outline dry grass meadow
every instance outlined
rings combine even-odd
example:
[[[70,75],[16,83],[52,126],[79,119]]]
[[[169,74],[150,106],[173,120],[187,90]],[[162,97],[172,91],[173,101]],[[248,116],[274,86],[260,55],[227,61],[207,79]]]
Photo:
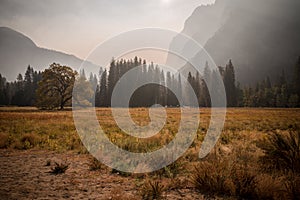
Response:
[[[198,153],[206,132],[210,118],[210,109],[201,109],[201,120],[195,141],[186,153],[174,163],[158,171],[146,174],[132,174],[120,172],[105,166],[90,156],[81,142],[76,132],[72,117],[72,111],[40,111],[34,108],[24,108],[2,107],[0,111],[0,199],[136,199],[300,199],[300,109],[260,109],[236,108],[228,109],[225,126],[218,144],[208,157],[198,160]],[[97,115],[101,125],[112,142],[129,151],[138,152],[152,151],[160,148],[165,144],[172,140],[177,131],[180,120],[180,111],[176,108],[167,108],[167,121],[162,131],[156,136],[146,139],[137,140],[124,134],[118,127],[113,119],[110,109],[97,109]],[[146,108],[131,109],[132,118],[137,124],[144,125],[149,121],[148,112]]]

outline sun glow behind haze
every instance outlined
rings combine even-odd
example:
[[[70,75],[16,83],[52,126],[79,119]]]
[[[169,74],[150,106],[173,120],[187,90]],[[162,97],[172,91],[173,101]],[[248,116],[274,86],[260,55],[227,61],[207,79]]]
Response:
[[[161,0],[162,2],[162,4],[166,5],[170,4],[172,0]]]

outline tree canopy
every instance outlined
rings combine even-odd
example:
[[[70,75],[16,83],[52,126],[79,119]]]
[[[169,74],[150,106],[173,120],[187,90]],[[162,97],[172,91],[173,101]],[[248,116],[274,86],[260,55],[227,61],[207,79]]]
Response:
[[[39,82],[37,92],[37,107],[44,109],[51,109],[56,108],[63,109],[67,105],[71,105],[72,94],[74,83],[76,78],[77,72],[67,66],[61,66],[60,64],[52,63],[49,69],[46,69],[42,75],[42,80]]]

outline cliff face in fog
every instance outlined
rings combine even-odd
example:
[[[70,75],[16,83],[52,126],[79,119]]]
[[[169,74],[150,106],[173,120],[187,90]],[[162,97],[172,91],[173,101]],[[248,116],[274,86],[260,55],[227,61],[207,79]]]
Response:
[[[227,63],[229,59],[232,59],[236,69],[237,79],[243,84],[251,84],[268,76],[275,80],[278,74],[284,69],[289,77],[291,76],[294,65],[300,53],[300,1],[296,0],[221,0],[217,0],[214,5],[198,7],[186,22],[183,33],[187,34],[202,44],[217,64],[223,66]],[[180,48],[176,44],[176,37],[169,48]],[[191,59],[197,59],[201,58],[201,51],[200,53]]]
[[[43,70],[47,67],[54,62],[69,66],[75,68],[73,69],[78,69],[83,61],[75,56],[52,50],[41,48],[36,45],[31,39],[24,35],[16,31],[6,27],[0,27],[0,73],[10,81],[15,80],[19,73],[24,74],[25,71],[28,65],[30,65],[36,70]],[[90,68],[98,68],[95,64],[90,63]]]
[[[218,1],[214,4],[210,5],[202,5],[198,7],[194,10],[192,14],[185,22],[184,28],[182,31],[182,33],[190,37],[198,42],[202,46],[204,46],[208,40],[214,35],[224,21],[224,11],[225,5],[227,0]],[[181,41],[180,36],[176,36],[173,40],[170,46],[170,50],[174,52],[186,52],[189,47],[189,44],[184,44],[185,41]],[[185,63],[180,59],[175,57],[170,54],[168,57],[167,64],[176,68],[182,67]],[[190,55],[187,59],[191,59],[194,55]]]

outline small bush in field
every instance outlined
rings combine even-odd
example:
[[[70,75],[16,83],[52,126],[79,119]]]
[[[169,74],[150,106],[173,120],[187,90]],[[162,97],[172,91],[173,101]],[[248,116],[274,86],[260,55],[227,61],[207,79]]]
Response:
[[[50,166],[51,164],[51,160],[47,160],[45,166]]]
[[[105,197],[102,199],[118,200],[136,200],[140,199],[136,194],[136,196],[129,194],[120,187],[116,187],[118,188],[115,188],[111,190],[111,193],[108,198],[107,196],[105,199]]]
[[[300,175],[295,174],[293,173],[289,173],[291,174],[287,175],[286,180],[284,184],[286,189],[287,195],[287,199],[299,199],[300,197]]]
[[[111,172],[113,174],[117,174],[124,177],[128,177],[131,176],[131,173],[127,172],[120,171],[116,169],[112,169]]]
[[[191,180],[195,188],[202,193],[210,195],[233,196],[243,199],[257,199],[257,176],[249,166],[242,162],[237,159],[237,155],[233,154],[234,156],[226,157],[219,155],[217,150],[214,155],[209,155],[205,161],[201,161],[195,168],[194,172],[192,174]]]
[[[235,195],[243,199],[257,199],[257,191],[256,193],[257,188],[257,184],[256,175],[253,173],[244,168],[240,169],[234,169],[234,170],[231,177],[234,185],[235,187]]]
[[[290,131],[287,133],[278,133],[278,132],[270,134],[266,140],[260,142],[258,146],[264,151],[265,155],[261,158],[261,162],[265,167],[266,169],[271,170],[275,169],[285,171],[291,171],[296,173],[300,173],[300,131],[299,130],[295,131]]]
[[[69,164],[63,163],[59,163],[55,162],[55,166],[52,168],[51,169],[51,173],[56,175],[65,173],[68,168],[69,168]]]
[[[229,144],[231,142],[233,135],[232,137],[232,133],[231,133],[227,131],[228,132],[223,132],[220,138],[220,142],[223,144]]]
[[[223,195],[233,195],[234,191],[232,179],[231,181],[230,176],[232,165],[227,161],[223,161],[216,159],[211,160],[213,161],[203,161],[201,162],[196,166],[192,176],[191,180],[197,190],[204,194]]]
[[[103,169],[103,165],[100,161],[93,157],[93,158],[90,159],[89,166],[90,170],[95,171],[95,170],[99,170]]]
[[[283,185],[282,180],[269,174],[259,174],[257,178],[257,189],[256,187],[257,198],[255,199],[271,199],[269,200],[276,199],[286,199],[286,192],[284,189]]]
[[[165,189],[163,185],[161,185],[159,181],[150,181],[152,180],[148,181],[142,186],[141,193],[142,199],[147,200],[156,200],[163,199],[163,193]]]
[[[0,133],[0,149],[3,148],[8,148],[9,144],[9,136],[6,134],[4,134]]]
[[[172,178],[176,178],[176,177],[183,169],[183,164],[181,160],[176,160],[178,161],[174,162],[171,164],[155,172],[154,174],[156,174],[161,177]]]
[[[34,147],[39,142],[39,138],[34,134],[32,133],[30,134],[26,134],[22,136],[20,140],[20,144],[19,148],[24,149],[29,149]]]

